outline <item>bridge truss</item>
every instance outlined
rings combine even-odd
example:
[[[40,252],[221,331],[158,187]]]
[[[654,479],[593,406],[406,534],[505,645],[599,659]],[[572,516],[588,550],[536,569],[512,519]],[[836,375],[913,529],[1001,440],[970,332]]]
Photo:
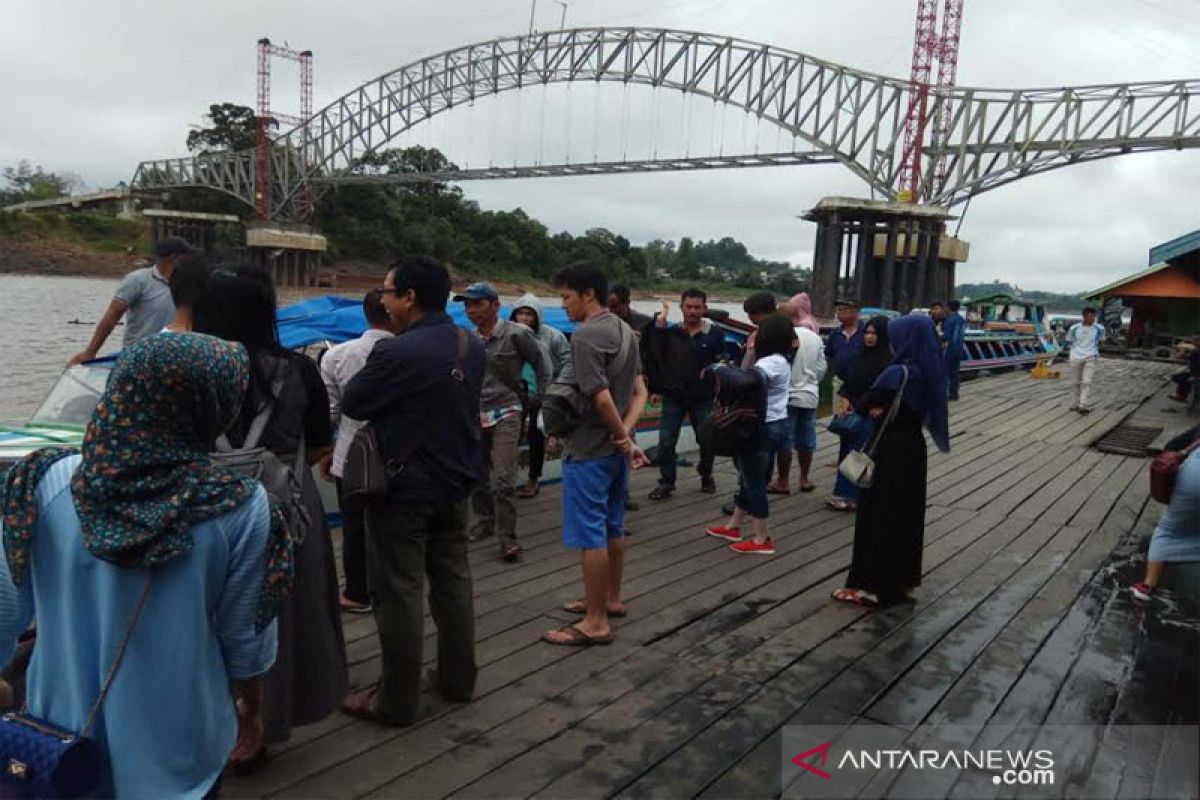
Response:
[[[356,182],[454,180],[667,171],[790,164],[841,163],[885,198],[895,199],[902,165],[905,117],[915,89],[909,81],[864,72],[791,51],[729,37],[674,30],[631,28],[583,28],[535,33],[468,45],[414,62],[355,88],[272,142],[269,192],[272,217],[298,217],[306,188]],[[450,173],[367,176],[356,171],[363,160],[415,125],[484,96],[546,84],[591,81],[641,85],[709,98],[774,124],[805,144],[804,152],[460,170]],[[954,207],[975,195],[1032,174],[1127,153],[1200,147],[1200,79],[1040,89],[991,89],[960,87],[930,92],[923,174],[937,177],[921,186],[920,202]],[[253,206],[257,188],[253,149],[140,163],[133,184],[148,189],[203,187],[226,192]]]

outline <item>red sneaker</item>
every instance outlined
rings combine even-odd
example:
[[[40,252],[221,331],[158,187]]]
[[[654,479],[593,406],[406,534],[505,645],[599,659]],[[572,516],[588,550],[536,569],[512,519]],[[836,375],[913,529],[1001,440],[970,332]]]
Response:
[[[774,545],[772,539],[768,538],[764,543],[757,543],[752,539],[748,539],[729,545],[729,549],[738,553],[751,554],[774,555],[775,551]]]
[[[723,525],[708,526],[705,531],[707,535],[733,542],[742,542],[742,537],[738,528],[730,528]]]

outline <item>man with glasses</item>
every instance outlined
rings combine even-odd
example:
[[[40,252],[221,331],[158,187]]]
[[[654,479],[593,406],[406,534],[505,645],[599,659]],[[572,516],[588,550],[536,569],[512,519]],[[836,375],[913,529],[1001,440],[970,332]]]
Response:
[[[429,603],[438,631],[436,686],[444,699],[460,703],[472,699],[476,677],[473,587],[467,553],[467,500],[471,487],[482,479],[480,439],[477,426],[485,364],[484,343],[460,330],[445,310],[450,288],[449,273],[433,258],[409,256],[388,269],[381,297],[399,333],[376,343],[364,367],[348,382],[342,396],[342,413],[373,424],[383,453],[392,458],[417,436],[420,441],[389,486],[387,496],[366,508],[369,586],[381,645],[381,673],[377,684],[348,696],[342,707],[347,713],[388,725],[411,725],[418,719],[424,640],[424,590],[427,577]],[[461,372],[457,366],[460,348],[465,344]]]

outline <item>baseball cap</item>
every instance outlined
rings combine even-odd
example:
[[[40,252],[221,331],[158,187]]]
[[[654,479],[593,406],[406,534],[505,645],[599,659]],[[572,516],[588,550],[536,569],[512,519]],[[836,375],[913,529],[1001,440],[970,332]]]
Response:
[[[493,286],[487,282],[477,282],[470,284],[461,294],[456,294],[453,298],[453,302],[463,302],[469,300],[499,300],[499,295]]]
[[[835,299],[835,306],[844,306],[856,308],[860,308],[860,303],[856,300],[844,297]]]
[[[172,235],[158,241],[155,247],[155,253],[158,257],[177,256],[188,256],[200,254],[201,251],[193,247],[182,237],[176,235]]]

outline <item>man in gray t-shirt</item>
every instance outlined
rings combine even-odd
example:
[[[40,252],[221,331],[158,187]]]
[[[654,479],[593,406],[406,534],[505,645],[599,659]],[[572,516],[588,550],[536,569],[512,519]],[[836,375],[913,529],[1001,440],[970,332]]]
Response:
[[[637,469],[649,462],[633,441],[633,434],[647,396],[635,337],[628,325],[606,309],[607,279],[602,269],[588,262],[577,262],[560,271],[554,279],[569,318],[579,324],[570,340],[576,385],[587,400],[580,425],[567,437],[563,453],[562,484],[563,540],[567,547],[581,550],[585,599],[569,603],[564,610],[583,615],[582,621],[545,632],[543,640],[554,645],[579,646],[608,643],[612,638],[608,615],[625,616],[620,596],[624,546],[623,531],[624,503],[630,467]]]
[[[159,241],[155,250],[157,258],[154,265],[134,270],[124,277],[105,313],[97,325],[88,346],[70,360],[70,366],[94,359],[122,316],[127,318],[122,347],[127,348],[138,341],[163,330],[175,317],[175,309],[170,292],[169,281],[176,266],[185,258],[199,253],[181,237],[172,236]]]

